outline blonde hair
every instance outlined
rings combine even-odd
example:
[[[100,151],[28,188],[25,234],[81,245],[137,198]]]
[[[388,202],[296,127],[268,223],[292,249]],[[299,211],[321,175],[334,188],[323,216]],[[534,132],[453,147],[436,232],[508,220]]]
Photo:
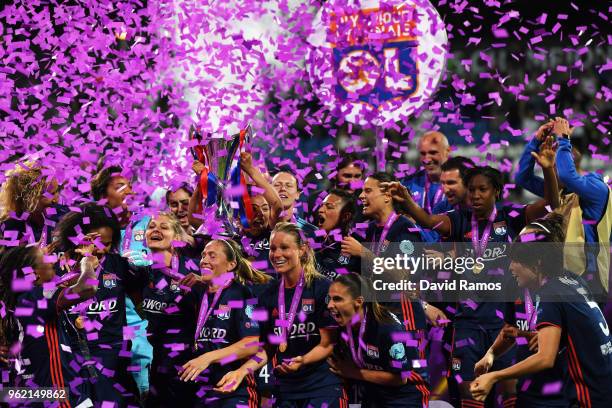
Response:
[[[300,259],[301,265],[304,271],[304,275],[307,286],[310,286],[316,277],[324,277],[317,271],[316,266],[314,252],[306,240],[301,229],[295,224],[288,222],[278,222],[270,235],[280,232],[292,235],[294,238],[296,243],[300,248],[304,246],[306,247],[305,253]]]
[[[231,240],[219,239],[215,239],[210,242],[220,242],[223,244],[225,256],[229,262],[236,262],[236,266],[234,270],[236,278],[242,284],[263,284],[268,282],[271,278],[270,276],[259,270],[253,267],[250,261],[243,256],[240,246],[237,243]]]
[[[174,213],[167,211],[161,211],[154,214],[151,218],[147,224],[147,229],[149,223],[153,220],[162,216],[166,217],[169,221],[172,229],[175,235],[179,236],[183,233],[183,229],[178,218],[176,217]]]
[[[9,217],[11,212],[19,214],[26,212],[32,213],[37,207],[44,190],[47,177],[42,175],[42,167],[32,160],[27,162],[17,164],[14,169],[6,173],[6,179],[0,190],[0,221],[4,221]]]

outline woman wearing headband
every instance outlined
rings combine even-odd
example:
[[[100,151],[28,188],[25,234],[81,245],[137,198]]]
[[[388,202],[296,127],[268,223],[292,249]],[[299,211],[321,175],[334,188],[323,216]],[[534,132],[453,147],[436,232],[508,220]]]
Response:
[[[512,262],[511,271],[517,272],[514,276],[523,295],[509,307],[504,313],[505,324],[492,345],[475,367],[476,378],[492,369],[494,362],[516,344],[516,360],[521,361],[536,353],[538,346],[536,306],[534,302],[536,292]],[[572,405],[565,396],[562,387],[552,388],[547,384],[563,384],[563,371],[567,366],[567,348],[561,347],[557,355],[554,367],[542,371],[534,375],[527,375],[518,379],[517,388],[518,392],[515,407],[519,408],[568,407]],[[526,237],[529,233],[533,233],[535,238],[539,231],[544,231],[553,241],[561,242],[563,233],[558,222],[554,220],[557,216],[544,220],[534,221],[524,228],[520,235]],[[530,242],[514,244],[527,246],[536,253],[539,249],[547,252],[547,248],[542,247],[536,241],[535,246]],[[542,391],[548,388],[547,392]]]
[[[248,375],[245,381],[234,381],[239,384],[230,392],[226,391],[236,385],[226,381],[228,376],[240,369],[244,361],[257,353],[259,349],[259,323],[252,318],[256,300],[245,283],[259,280],[263,274],[254,271],[233,245],[228,240],[216,239],[209,242],[204,248],[200,264],[201,278],[190,274],[181,283],[193,286],[197,294],[199,307],[196,321],[195,340],[195,353],[199,356],[187,362],[183,365],[180,377],[182,381],[195,381],[200,385],[199,396],[196,406],[232,408],[241,405],[252,407],[258,405],[258,395],[252,375]]]
[[[346,396],[339,378],[329,371],[329,366],[326,360],[331,354],[336,337],[336,326],[327,309],[326,300],[330,282],[316,271],[313,254],[298,225],[281,221],[274,229],[271,236],[270,261],[279,278],[259,299],[269,314],[264,337],[269,344],[268,354],[272,362],[278,386],[275,393],[277,407],[320,407],[339,408],[347,404]]]
[[[331,370],[355,385],[361,386],[362,406],[374,408],[410,407],[417,408],[428,408],[429,391],[423,377],[425,364],[421,364],[417,342],[411,339],[397,317],[374,300],[370,301],[372,296],[368,282],[357,274],[351,273],[337,277],[329,289],[329,302],[328,307],[332,316],[342,329],[341,338],[330,361]]]
[[[481,374],[472,384],[471,391],[475,399],[483,401],[496,382],[508,379],[522,379],[527,392],[519,394],[517,407],[550,407],[557,406],[612,407],[612,339],[608,324],[588,288],[588,284],[581,278],[563,269],[564,240],[562,217],[556,214],[527,225],[517,238],[510,255],[511,261],[510,268],[520,287],[528,289],[533,303],[533,326],[537,332],[537,350],[526,355],[524,359],[516,364],[502,370],[484,373],[491,364],[480,364]],[[549,383],[552,379],[562,386],[562,396],[554,395]],[[495,358],[511,345],[498,343],[499,349],[491,351]],[[563,358],[563,349],[567,349],[565,358]]]
[[[471,168],[466,174],[463,182],[468,188],[468,200],[470,208],[455,210],[440,215],[429,215],[415,203],[405,188],[393,183],[386,185],[395,199],[421,226],[435,230],[455,244],[457,256],[473,259],[473,269],[455,277],[482,284],[499,284],[507,294],[516,289],[516,284],[508,271],[510,260],[507,253],[508,244],[529,222],[545,215],[549,204],[554,208],[558,203],[558,191],[553,166],[554,153],[551,149],[550,142],[547,149],[543,149],[537,159],[543,167],[547,188],[547,200],[541,200],[531,205],[499,204],[504,188],[502,174],[497,170],[488,166]],[[461,302],[457,303],[453,334],[451,375],[462,380],[459,386],[462,402],[476,408],[483,404],[474,400],[469,390],[470,382],[474,380],[474,366],[491,346],[504,324],[499,312],[507,309],[509,303],[500,298],[498,291],[470,291],[462,294]],[[506,404],[512,404],[515,398],[515,381],[504,381],[500,383]],[[511,351],[496,359],[495,366],[501,368],[510,366],[515,352]]]

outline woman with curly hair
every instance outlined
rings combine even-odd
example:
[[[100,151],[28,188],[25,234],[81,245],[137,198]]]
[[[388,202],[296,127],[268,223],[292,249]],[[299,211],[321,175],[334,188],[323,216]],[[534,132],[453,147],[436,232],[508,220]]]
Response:
[[[60,217],[68,211],[66,207],[57,205],[59,193],[59,186],[57,181],[52,175],[52,171],[41,166],[35,162],[16,163],[16,167],[5,175],[5,180],[0,189],[0,235],[2,239],[0,243],[0,249],[4,246],[14,246],[15,241],[21,244],[29,244],[38,243],[43,247],[51,242],[51,231]]]

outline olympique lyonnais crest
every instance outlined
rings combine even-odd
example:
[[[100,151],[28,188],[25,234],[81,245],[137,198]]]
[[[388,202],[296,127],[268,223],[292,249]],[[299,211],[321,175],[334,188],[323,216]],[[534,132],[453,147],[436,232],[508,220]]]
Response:
[[[117,286],[117,276],[114,274],[103,274],[103,284],[105,288],[110,289],[111,289]]]
[[[225,305],[220,305],[216,314],[218,319],[223,320],[228,320],[230,317],[231,309],[229,306]]]
[[[369,345],[368,343],[367,348],[367,355],[372,358],[378,359],[379,357],[379,351],[377,347],[373,345]]]
[[[311,83],[318,97],[335,115],[361,125],[369,124],[381,126],[411,117],[428,103],[437,89],[444,70],[448,53],[448,41],[443,21],[429,0],[327,0],[313,21],[312,34],[307,38],[310,45],[307,67]]]
[[[417,40],[414,32],[415,26],[415,8],[393,6],[379,9],[364,9],[351,14],[332,14],[328,36],[333,49],[333,65],[337,80],[335,87],[336,97],[341,101],[358,98],[361,102],[377,107],[382,103],[395,98],[404,99],[415,93],[418,85]]]
[[[304,298],[303,300],[302,298],[302,311],[305,313],[310,313],[314,312],[314,299],[308,299]]]

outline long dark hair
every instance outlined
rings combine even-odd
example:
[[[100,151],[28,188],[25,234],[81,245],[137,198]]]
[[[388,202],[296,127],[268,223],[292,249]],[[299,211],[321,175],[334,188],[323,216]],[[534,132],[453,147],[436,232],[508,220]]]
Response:
[[[374,292],[369,281],[357,273],[351,272],[351,273],[340,275],[334,280],[334,283],[338,283],[346,287],[350,295],[354,298],[361,296],[368,301],[363,303],[369,316],[374,318],[379,322],[389,322],[393,321],[391,314],[388,309],[378,303],[374,297]]]
[[[355,195],[350,193],[345,190],[334,188],[329,191],[329,195],[335,195],[342,200],[342,208],[339,214],[338,222],[338,226],[341,230],[343,236],[349,235],[349,233],[352,227],[357,210]]]
[[[81,212],[72,211],[65,215],[57,224],[53,232],[54,239],[52,243],[49,247],[49,252],[64,252],[70,256],[78,245],[72,240],[80,234],[86,234],[95,229],[105,227],[109,227],[112,231],[112,243],[111,248],[115,250],[118,246],[121,238],[121,231],[117,220],[108,207],[98,205],[94,203],[88,203],[79,207]]]
[[[529,234],[529,238],[524,234],[516,237],[510,251],[509,256],[511,260],[533,270],[537,270],[546,276],[552,277],[561,275],[564,271],[563,260],[563,244],[565,240],[565,234],[563,230],[563,219],[562,215],[555,213],[551,213],[545,217],[534,221],[526,225],[525,229],[533,230],[533,234]]]
[[[0,320],[0,345],[12,345],[18,338],[18,327],[14,312],[16,305],[18,293],[12,290],[12,282],[15,280],[21,280],[25,278],[23,269],[28,267],[33,268],[35,266],[39,249],[35,246],[19,246],[5,250],[0,259],[0,301],[2,302],[6,312],[6,316]]]
[[[367,177],[367,178],[371,178],[378,181],[380,183],[387,183],[399,181],[398,180],[394,175],[386,172],[377,172],[368,176]],[[394,200],[391,200],[391,204],[394,210],[397,211],[400,209]]]

